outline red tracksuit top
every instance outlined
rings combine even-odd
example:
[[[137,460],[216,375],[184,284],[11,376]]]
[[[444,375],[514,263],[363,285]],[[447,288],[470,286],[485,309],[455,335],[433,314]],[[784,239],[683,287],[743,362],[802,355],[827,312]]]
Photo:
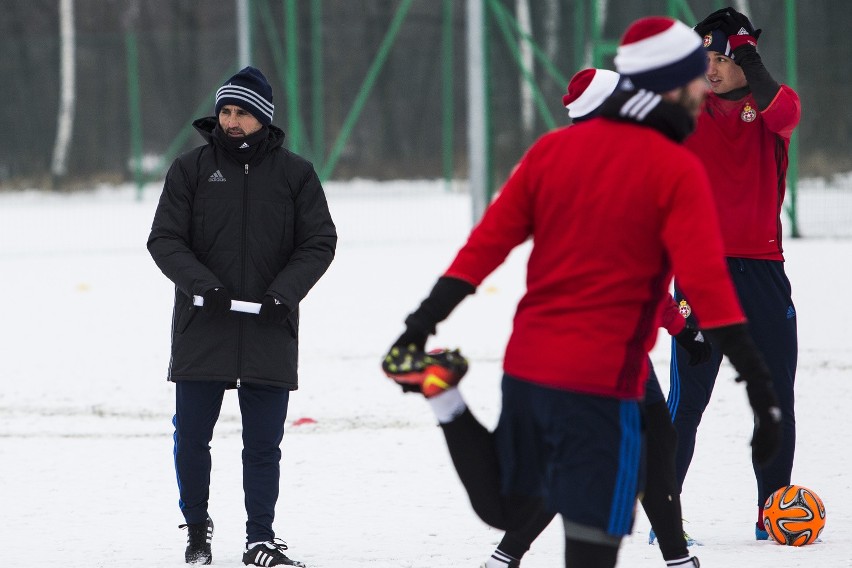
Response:
[[[751,93],[736,101],[726,100],[712,93],[708,94],[695,131],[685,142],[685,146],[696,153],[706,167],[715,199],[726,256],[783,261],[782,232],[780,216],[786,189],[786,176],[790,138],[799,121],[801,112],[799,97],[792,89],[783,85],[766,109],[760,112]]]
[[[663,309],[672,300],[666,295],[673,271],[706,328],[745,322],[728,275],[708,181],[703,167],[693,154],[649,127],[600,118],[545,134],[527,152],[444,275],[459,278],[477,286],[504,261],[511,250],[531,236],[534,242],[527,265],[527,291],[518,304],[504,359],[504,371],[520,379],[549,387],[622,399],[641,399],[648,372],[648,354],[656,339]]]

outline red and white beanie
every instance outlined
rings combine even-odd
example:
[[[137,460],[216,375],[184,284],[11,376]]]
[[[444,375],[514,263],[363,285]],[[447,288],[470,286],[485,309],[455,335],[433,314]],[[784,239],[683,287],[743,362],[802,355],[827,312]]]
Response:
[[[614,60],[616,70],[631,81],[636,88],[661,93],[683,86],[706,72],[707,58],[701,37],[690,27],[675,19],[655,16],[642,18],[630,25],[623,35]]]
[[[596,115],[602,104],[614,91],[620,79],[619,74],[609,70],[591,68],[578,71],[571,79],[567,87],[567,92],[562,99],[564,105],[568,110],[569,117],[575,122],[590,118]]]

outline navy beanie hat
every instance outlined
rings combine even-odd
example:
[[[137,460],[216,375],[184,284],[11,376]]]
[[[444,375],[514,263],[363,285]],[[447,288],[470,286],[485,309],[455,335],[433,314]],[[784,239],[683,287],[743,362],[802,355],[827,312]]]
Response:
[[[262,125],[267,126],[271,124],[274,110],[272,88],[260,70],[250,66],[244,68],[224,83],[216,93],[214,113],[217,118],[222,107],[229,104],[238,106],[252,114]]]
[[[638,20],[629,26],[621,40],[614,61],[618,73],[630,80],[635,87],[658,93],[665,92],[685,85],[697,77],[703,76],[707,67],[707,56],[700,37],[689,27],[677,20],[665,17],[646,17]]]
[[[719,53],[728,58],[734,59],[734,55],[730,43],[726,34],[718,29],[712,30],[703,37],[703,47],[708,51],[713,51]]]

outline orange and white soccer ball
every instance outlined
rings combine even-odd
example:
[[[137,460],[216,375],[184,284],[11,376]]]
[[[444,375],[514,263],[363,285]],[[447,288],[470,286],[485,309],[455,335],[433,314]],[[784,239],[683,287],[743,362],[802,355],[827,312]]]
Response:
[[[825,525],[826,516],[824,504],[820,498],[813,490],[797,485],[789,485],[774,492],[767,500],[764,506],[764,528],[768,533],[771,539],[780,544],[795,546],[801,546],[813,543],[818,539]]]

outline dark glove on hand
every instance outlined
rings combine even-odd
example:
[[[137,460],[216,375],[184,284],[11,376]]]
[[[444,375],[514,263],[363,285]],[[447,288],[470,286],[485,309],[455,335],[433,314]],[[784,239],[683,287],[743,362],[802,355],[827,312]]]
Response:
[[[771,381],[767,378],[759,379],[739,377],[736,381],[745,381],[749,403],[754,413],[755,427],[751,444],[753,461],[757,464],[763,466],[773,459],[777,453],[780,443],[780,426],[781,414]]]
[[[739,375],[736,382],[745,382],[750,405],[754,413],[755,425],[752,441],[752,458],[757,465],[765,465],[774,457],[778,450],[780,442],[780,425],[781,413],[771,381],[771,375],[765,362],[748,332],[745,324],[736,324],[706,331],[713,342],[729,360]]]
[[[260,310],[258,316],[258,321],[262,323],[266,323],[285,324],[291,311],[290,308],[271,295],[265,295],[262,301]]]
[[[223,315],[228,313],[231,308],[231,297],[227,290],[223,287],[218,287],[207,290],[202,296],[204,301],[202,308],[203,313],[215,315]]]
[[[423,300],[419,307],[405,319],[405,323],[408,331],[422,335],[425,343],[425,339],[430,334],[436,333],[436,325],[446,319],[452,311],[466,296],[475,292],[475,287],[471,284],[458,278],[442,276],[437,281],[427,298]]]
[[[756,48],[758,39],[763,30],[758,29],[756,30],[748,18],[743,14],[738,12],[732,8],[727,9],[728,14],[722,17],[719,22],[719,30],[728,36],[728,40],[732,50],[747,44]]]
[[[429,295],[416,310],[405,319],[406,328],[402,335],[394,342],[388,354],[383,360],[383,368],[388,374],[390,364],[409,365],[413,362],[422,361],[425,354],[425,346],[428,336],[436,332],[436,325],[445,319],[466,296],[475,292],[475,287],[471,284],[458,278],[442,276],[437,281]],[[403,391],[418,391],[420,387],[405,384],[401,384]],[[401,355],[406,363],[396,361]]]
[[[677,343],[689,353],[690,358],[688,365],[693,366],[710,361],[712,350],[710,344],[699,330],[695,329],[691,324],[687,324],[681,332],[674,336]]]
[[[692,28],[702,37],[714,29],[718,29],[721,20],[732,8],[724,8],[713,12]]]
[[[394,342],[388,353],[383,360],[382,366],[385,373],[396,372],[388,366],[391,363],[399,363],[394,359],[398,359],[400,354],[406,355],[409,361],[420,361],[425,355],[425,345],[428,335],[427,333],[409,328],[406,328],[402,335]],[[401,384],[403,392],[419,392],[419,386],[406,384]]]
[[[403,333],[392,345],[392,347],[407,347],[412,346],[419,351],[425,351],[425,345],[427,340],[428,334],[419,330],[413,329],[407,327]]]

